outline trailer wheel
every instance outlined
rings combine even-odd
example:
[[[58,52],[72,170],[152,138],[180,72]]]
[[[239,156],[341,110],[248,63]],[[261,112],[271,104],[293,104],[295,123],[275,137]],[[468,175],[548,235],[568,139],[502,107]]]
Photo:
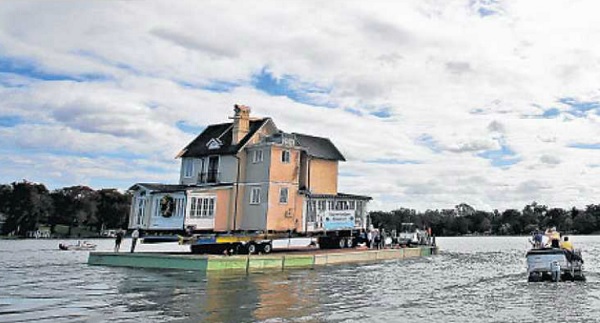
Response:
[[[346,247],[346,239],[344,238],[340,238],[338,241],[338,246],[341,250],[342,249]]]
[[[269,242],[265,243],[263,243],[261,248],[263,253],[268,254],[272,252],[272,244]]]
[[[248,255],[249,254],[253,254],[257,253],[257,246],[254,242],[250,242],[247,246]]]
[[[346,244],[346,248],[352,248],[353,246],[353,239],[350,237],[349,237],[345,239]]]

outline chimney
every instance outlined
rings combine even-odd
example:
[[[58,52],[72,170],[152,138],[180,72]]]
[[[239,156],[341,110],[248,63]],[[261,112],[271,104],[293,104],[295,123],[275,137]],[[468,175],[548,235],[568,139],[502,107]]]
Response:
[[[250,122],[249,124],[250,107],[245,106],[236,104],[234,106],[234,110],[235,114],[233,118],[233,133],[232,144],[235,145],[239,143],[249,132],[249,128]]]

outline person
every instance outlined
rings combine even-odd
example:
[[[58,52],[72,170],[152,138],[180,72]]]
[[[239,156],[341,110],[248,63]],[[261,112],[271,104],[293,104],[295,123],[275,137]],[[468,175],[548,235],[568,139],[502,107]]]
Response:
[[[557,230],[556,232],[556,227],[553,227],[545,231],[546,236],[549,238],[551,247],[554,248],[560,248],[560,234]]]
[[[369,230],[367,234],[367,248],[370,249],[372,248],[373,232],[372,230]]]
[[[374,241],[375,249],[380,249],[381,247],[381,236],[378,229],[374,233]]]
[[[576,261],[581,261],[583,264],[583,260],[580,255],[574,252],[574,248],[572,242],[570,241],[568,236],[564,236],[563,239],[564,239],[561,243],[561,248],[564,252],[566,257],[569,262]]]
[[[541,248],[543,244],[542,245],[543,240],[543,236],[539,230],[535,230],[533,236],[533,245],[535,249]]]
[[[573,245],[571,241],[569,241],[569,237],[568,236],[564,236],[563,239],[564,239],[562,243],[561,244],[561,248],[566,250],[573,251]]]
[[[132,240],[131,248],[130,252],[133,253],[135,249],[136,245],[138,239],[140,234],[138,229],[137,228],[132,232],[131,236]]]
[[[114,250],[115,252],[119,252],[120,247],[123,237],[124,234],[122,230],[120,229],[119,229],[116,234],[115,239],[115,245]]]

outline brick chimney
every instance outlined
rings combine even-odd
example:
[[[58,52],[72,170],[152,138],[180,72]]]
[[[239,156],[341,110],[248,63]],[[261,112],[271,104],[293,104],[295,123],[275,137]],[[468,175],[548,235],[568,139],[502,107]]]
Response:
[[[234,111],[235,115],[231,118],[235,121],[233,121],[233,133],[232,144],[237,144],[248,134],[249,130],[250,122],[249,118],[250,112],[250,107],[235,104],[234,107]]]

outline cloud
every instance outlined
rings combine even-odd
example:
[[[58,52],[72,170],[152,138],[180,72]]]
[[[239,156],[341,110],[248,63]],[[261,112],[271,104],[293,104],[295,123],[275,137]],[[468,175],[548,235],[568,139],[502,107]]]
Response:
[[[253,116],[270,116],[282,130],[330,137],[349,161],[340,165],[339,191],[374,196],[371,209],[414,208],[443,208],[466,202],[480,208],[519,208],[533,200],[559,207],[594,203],[600,187],[600,160],[597,147],[600,136],[600,92],[598,85],[600,45],[588,40],[600,38],[592,1],[544,1],[458,1],[386,2],[290,2],[284,10],[270,3],[192,2],[58,2],[54,3],[1,2],[0,9],[0,149],[2,153],[0,180],[7,182],[26,177],[54,185],[113,185],[124,189],[135,182],[149,181],[178,182],[178,161],[172,157],[208,124],[227,122],[235,103],[251,105]]]

